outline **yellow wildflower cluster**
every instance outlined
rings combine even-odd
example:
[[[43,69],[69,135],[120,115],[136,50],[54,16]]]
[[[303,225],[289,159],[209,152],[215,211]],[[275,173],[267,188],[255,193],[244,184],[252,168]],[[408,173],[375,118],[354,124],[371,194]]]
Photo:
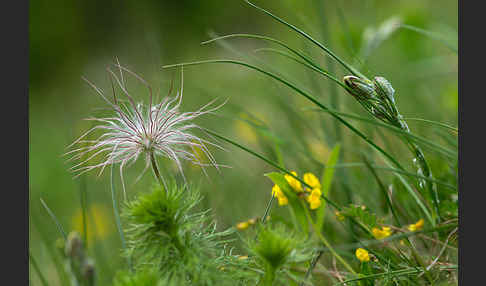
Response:
[[[321,200],[321,184],[319,180],[314,174],[310,173],[305,173],[303,177],[305,183],[312,187],[312,189],[305,189],[311,194],[307,197],[307,201],[309,204],[311,209],[316,209],[320,207],[322,203]]]
[[[294,177],[287,174],[284,175],[284,176],[288,183],[294,190],[294,191],[298,192],[302,192],[303,190],[302,186],[300,181],[299,181],[295,178]],[[296,177],[297,177],[297,173],[293,171],[290,173]]]
[[[321,184],[318,178],[314,174],[310,173],[305,173],[303,177],[304,182],[308,185],[312,187],[311,189],[307,188],[303,188],[301,182],[289,174],[283,175],[290,186],[295,192],[300,193],[304,192],[304,190],[310,193],[306,198],[306,199],[309,204],[311,209],[316,209],[320,207],[322,203],[321,200]],[[282,191],[278,185],[274,185],[272,189],[272,195],[277,198],[280,206],[288,204],[288,199]],[[291,174],[297,177],[297,173],[295,171],[291,171]]]
[[[239,230],[243,230],[247,229],[250,225],[252,225],[256,223],[256,219],[253,218],[246,221],[242,222],[241,222],[236,225],[236,228]]]
[[[356,257],[362,262],[367,262],[371,259],[370,258],[368,251],[362,248],[358,248],[355,253]]]
[[[281,206],[286,205],[288,204],[288,200],[287,198],[278,185],[274,185],[272,189],[272,195],[278,199],[278,204]]]
[[[321,200],[321,190],[317,188],[314,188],[311,192],[311,193],[307,198],[307,200],[310,206],[310,209],[316,209],[320,207],[322,203]]]
[[[319,180],[314,174],[310,173],[305,173],[303,176],[303,178],[304,182],[313,188],[313,189],[318,188],[316,189],[321,189],[321,184]]]
[[[391,228],[389,227],[381,227],[381,229],[376,227],[374,227],[373,229],[372,227],[372,232],[373,236],[377,239],[383,239],[391,235],[392,233]]]
[[[421,219],[415,223],[408,226],[408,230],[413,232],[414,231],[420,230],[422,229],[424,224],[424,221],[425,220]]]

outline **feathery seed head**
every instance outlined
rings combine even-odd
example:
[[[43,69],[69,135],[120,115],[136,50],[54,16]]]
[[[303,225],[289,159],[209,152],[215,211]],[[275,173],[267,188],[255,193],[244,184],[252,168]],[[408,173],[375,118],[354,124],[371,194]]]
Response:
[[[92,128],[71,144],[68,148],[78,145],[82,145],[66,153],[73,156],[68,160],[79,160],[79,162],[70,169],[78,175],[99,168],[101,174],[106,166],[120,163],[120,173],[123,177],[123,168],[129,164],[133,164],[141,156],[145,157],[146,165],[142,175],[149,168],[152,158],[160,156],[168,158],[175,162],[184,179],[181,162],[187,161],[200,166],[218,166],[206,145],[222,148],[193,134],[194,129],[202,130],[204,129],[191,122],[196,118],[205,114],[211,113],[223,105],[210,108],[212,101],[194,112],[183,112],[179,111],[182,100],[183,80],[181,78],[181,90],[171,99],[170,94],[158,103],[153,103],[152,89],[141,77],[122,66],[118,62],[115,66],[119,71],[119,75],[115,74],[108,66],[107,70],[112,84],[113,100],[109,100],[103,91],[87,80],[83,78],[109,105],[114,116],[101,118],[88,118],[98,124]],[[136,104],[134,99],[127,89],[124,77],[124,73],[130,74],[149,89],[149,99],[148,104],[140,103]],[[95,131],[101,131],[101,135],[95,140],[86,140],[87,136]],[[118,98],[113,82],[117,84],[121,91],[123,98]],[[204,153],[210,163],[202,162],[200,153]],[[94,158],[99,156],[103,158],[101,162],[93,163]]]

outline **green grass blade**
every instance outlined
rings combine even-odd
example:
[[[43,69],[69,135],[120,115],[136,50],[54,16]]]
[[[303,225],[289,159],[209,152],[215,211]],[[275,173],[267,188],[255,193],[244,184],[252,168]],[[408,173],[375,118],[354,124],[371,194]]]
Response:
[[[366,78],[365,76],[355,69],[352,66],[345,62],[326,47],[314,39],[309,35],[300,29],[278,17],[277,16],[262,8],[257,6],[249,1],[245,0],[248,4],[270,16],[274,19],[283,24],[287,26],[296,32],[303,36],[310,41],[326,52],[327,54],[333,58],[354,75],[359,77]]]
[[[270,165],[287,174],[293,177],[301,182],[301,183],[310,188],[310,186],[301,179],[296,176],[295,176],[288,170],[283,167],[281,167],[278,163],[274,162],[255,152],[223,136],[213,132],[209,130],[205,130],[207,133],[215,137],[233,145],[260,159],[264,161]],[[323,197],[326,201],[334,207],[338,209],[338,210],[341,209],[337,204],[330,200],[326,197]]]
[[[333,76],[324,70],[315,65],[310,64],[303,62],[289,54],[279,50],[270,48],[259,48],[261,49],[256,49],[255,52],[259,52],[264,51],[276,53],[286,57],[294,61],[307,67],[312,70],[316,71],[317,72],[338,84],[346,90],[349,88],[343,84],[343,83]]]
[[[29,259],[41,282],[43,286],[48,286],[47,280],[41,272],[39,267],[36,261],[29,250]]]
[[[45,208],[49,215],[52,219],[56,225],[58,230],[66,242],[67,240],[67,235],[58,219],[50,209],[41,197],[40,199],[41,203],[44,208]]]
[[[325,166],[321,179],[322,194],[327,197],[328,197],[335,171],[335,168],[334,168],[338,161],[340,152],[340,144],[336,144],[332,150],[329,158]],[[321,230],[324,223],[325,212],[326,210],[326,206],[325,201],[318,210],[317,214],[316,223],[317,231]]]
[[[422,200],[418,197],[413,188],[402,175],[397,172],[394,172],[394,175],[397,176],[400,181],[408,192],[414,199],[425,215],[425,216],[432,226],[436,226],[435,218],[434,220],[428,208],[423,204]],[[385,161],[386,164],[390,165],[389,162]]]
[[[416,173],[410,172],[395,168],[391,167],[385,167],[372,164],[371,163],[371,167],[376,170],[382,170],[387,171],[394,172],[408,176],[417,178],[432,182],[450,189],[455,190],[457,189],[457,187],[453,185],[447,183],[440,180],[434,179],[420,175]],[[361,163],[343,163],[335,166],[335,168],[340,168],[359,167],[366,166],[365,164]]]
[[[122,249],[126,250],[126,244],[123,231],[121,224],[120,216],[118,208],[118,203],[113,176],[113,163],[111,167],[110,178],[111,191],[112,199],[112,203],[115,220],[116,226],[120,237],[122,248]],[[131,263],[131,259],[128,255],[127,259],[127,263],[130,270],[132,267]]]
[[[363,158],[365,165],[366,165],[372,174],[378,184],[379,188],[382,192],[386,202],[392,214],[395,221],[396,226],[399,227],[401,226],[401,223],[395,210],[392,203],[387,191],[386,188],[374,169],[366,157]]]
[[[344,84],[322,68],[313,60],[308,56],[303,53],[296,50],[292,48],[283,42],[273,38],[265,36],[250,34],[231,34],[211,39],[200,44],[207,44],[212,42],[230,38],[240,37],[249,38],[253,38],[267,41],[275,43],[285,48],[291,52],[305,61],[309,65],[320,71],[323,74],[330,79],[341,85],[345,89],[347,88]],[[285,53],[281,52],[282,54],[287,55],[296,61],[302,63],[301,61]],[[262,50],[267,50],[265,49],[259,49]],[[272,49],[267,49],[270,50]]]
[[[446,41],[445,37],[436,33],[425,30],[411,25],[403,24],[399,27],[409,30],[413,31],[438,41],[447,47],[452,51],[457,54],[458,52],[458,48],[452,45]]]
[[[300,94],[321,108],[328,111],[331,115],[368,143],[370,145],[378,151],[398,168],[403,169],[403,167],[396,160],[380,147],[368,138],[362,133],[353,126],[343,119],[333,111],[332,111],[307,93],[293,84],[286,80],[285,80],[274,74],[252,65],[240,61],[232,60],[205,60],[207,61],[202,61],[169,65],[163,66],[163,68],[175,67],[179,66],[204,64],[211,63],[230,63],[244,66],[258,71],[281,82],[282,83]]]
[[[441,127],[454,131],[457,136],[458,130],[458,128],[451,126],[447,124],[435,121],[419,118],[402,118],[407,121],[411,120],[414,121],[418,121],[428,123],[437,126]]]
[[[457,151],[453,150],[447,148],[437,144],[427,139],[391,125],[372,119],[352,114],[345,113],[334,110],[328,109],[329,110],[324,110],[316,108],[306,108],[302,110],[312,110],[322,112],[328,112],[330,111],[340,116],[358,120],[378,126],[386,128],[394,132],[402,135],[413,140],[418,143],[420,143],[427,147],[440,153],[451,158],[457,158]]]
[[[86,250],[88,247],[88,230],[87,209],[87,195],[86,180],[84,175],[80,179],[80,198],[82,213],[82,218],[83,236],[83,240],[85,244]]]

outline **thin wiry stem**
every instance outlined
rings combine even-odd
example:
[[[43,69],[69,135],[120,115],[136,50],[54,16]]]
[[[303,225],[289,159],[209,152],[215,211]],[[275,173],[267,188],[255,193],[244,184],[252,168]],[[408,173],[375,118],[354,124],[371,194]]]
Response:
[[[165,191],[167,192],[167,190],[168,190],[165,182],[162,178],[159,172],[153,151],[152,153],[151,151],[150,155],[151,165],[155,176],[159,182],[160,185],[163,186]]]

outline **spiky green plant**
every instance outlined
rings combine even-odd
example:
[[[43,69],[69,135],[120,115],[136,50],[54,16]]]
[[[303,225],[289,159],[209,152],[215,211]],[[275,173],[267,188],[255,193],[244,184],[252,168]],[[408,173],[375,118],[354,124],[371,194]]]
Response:
[[[216,231],[216,223],[211,218],[208,210],[202,212],[196,208],[202,199],[197,188],[192,185],[178,186],[174,181],[165,189],[159,185],[154,186],[152,192],[145,194],[141,194],[135,199],[127,203],[122,213],[122,217],[126,225],[125,230],[127,241],[127,249],[125,255],[130,256],[134,263],[135,271],[144,271],[145,267],[150,266],[157,270],[158,277],[166,282],[162,285],[221,285],[218,283],[242,283],[246,281],[243,274],[238,271],[230,272],[220,271],[228,264],[235,265],[235,261],[231,256],[231,251],[226,245],[233,240],[228,237],[236,230],[232,228],[221,232]]]

